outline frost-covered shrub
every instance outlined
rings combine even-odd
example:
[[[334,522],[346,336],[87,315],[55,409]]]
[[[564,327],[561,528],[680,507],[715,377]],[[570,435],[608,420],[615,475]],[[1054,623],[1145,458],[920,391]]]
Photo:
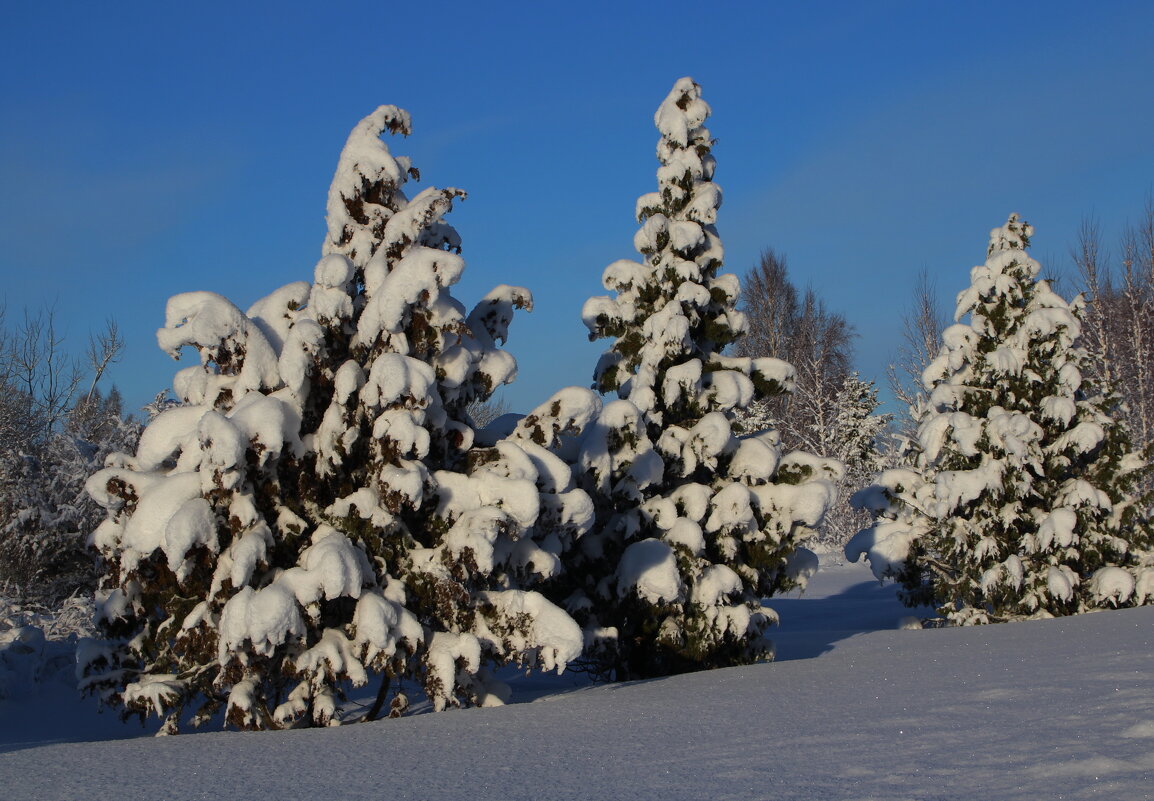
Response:
[[[733,421],[734,409],[790,387],[794,370],[781,360],[724,357],[721,351],[745,332],[745,316],[735,306],[739,288],[737,277],[719,272],[724,254],[714,225],[722,194],[713,180],[712,139],[704,124],[710,112],[694,80],[679,80],[654,117],[660,132],[658,190],[640,197],[635,208],[641,226],[633,241],[642,261],[616,261],[605,270],[602,283],[616,295],[590,298],[582,312],[592,338],[613,337],[594,374],[601,392],[616,391],[620,399],[608,402],[580,438],[577,460],[586,486],[598,506],[595,530],[578,543],[555,590],[585,628],[588,666],[602,675],[633,678],[754,661],[772,652],[764,633],[775,617],[760,599],[803,582],[814,565],[812,554],[796,550],[798,543],[817,525],[830,501],[839,464],[802,453],[783,454],[775,431],[738,437]]]
[[[1149,469],[1146,459],[1133,450],[1113,397],[1089,380],[1088,354],[1079,346],[1081,300],[1067,303],[1038,278],[1039,264],[1025,253],[1033,229],[1013,214],[1005,225],[992,231],[987,261],[971,271],[971,286],[959,294],[955,324],[943,332],[944,348],[923,374],[929,400],[919,419],[917,437],[902,467],[881,473],[856,501],[876,515],[873,526],[859,533],[845,549],[850,560],[865,555],[877,576],[899,579],[908,603],[937,603],[941,617],[956,624],[984,623],[1024,617],[1062,615],[1103,607],[1139,605],[1154,600],[1154,577],[1148,499],[1140,490],[1140,479]]]
[[[103,518],[103,511],[84,491],[86,479],[102,466],[108,454],[133,447],[140,433],[140,425],[130,418],[123,418],[119,393],[114,387],[105,397],[96,388],[65,412],[64,422],[25,442],[0,442],[0,591],[28,602],[52,605],[62,604],[76,593],[92,594],[96,583],[96,567],[86,542],[88,534]]]
[[[157,712],[172,731],[187,711],[198,724],[221,708],[237,727],[265,728],[342,722],[342,689],[377,678],[381,685],[370,719],[386,704],[397,715],[408,705],[394,678],[415,678],[436,707],[498,701],[502,689],[487,675],[486,664],[512,662],[561,670],[582,648],[578,625],[530,586],[557,571],[561,552],[589,526],[591,502],[574,484],[567,466],[530,441],[477,442],[466,410],[515,377],[515,361],[501,349],[514,309],[532,305],[526,289],[498,286],[469,313],[448,291],[464,270],[458,235],[443,219],[461,190],[428,188],[409,199],[401,188],[416,172],[381,141],[382,132],[409,134],[409,115],[385,105],[356,125],[341,155],[328,199],[328,234],[312,281],[283,286],[245,311],[210,291],[173,296],[157,341],[175,358],[186,345],[199,353],[199,364],[178,371],[173,388],[183,404],[153,418],[133,455],[119,454],[87,486],[109,515],[92,536],[108,567],[96,614],[102,636],[81,653],[85,687],[131,712]]]
[[[75,652],[78,638],[91,634],[92,597],[78,594],[56,602],[50,607],[43,604],[23,602],[0,596],[0,699],[21,697],[49,688],[59,691],[75,682]]]
[[[852,536],[870,521],[870,515],[850,504],[853,494],[872,479],[889,458],[887,428],[892,416],[877,413],[879,403],[874,382],[860,380],[857,373],[849,373],[842,378],[833,397],[812,406],[815,412],[808,421],[777,420],[773,414],[775,404],[780,405],[780,398],[768,398],[735,411],[736,420],[742,431],[752,433],[777,428],[784,438],[809,442],[801,447],[842,462],[844,472],[836,482],[836,500],[826,513],[816,534],[807,545],[824,559],[828,557],[840,559],[843,549]]]

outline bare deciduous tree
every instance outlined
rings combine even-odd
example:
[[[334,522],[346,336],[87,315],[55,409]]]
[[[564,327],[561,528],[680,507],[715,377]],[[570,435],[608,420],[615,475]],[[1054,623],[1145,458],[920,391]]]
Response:
[[[1099,225],[1092,217],[1083,221],[1077,241],[1071,250],[1071,257],[1077,269],[1086,305],[1083,315],[1083,344],[1092,356],[1093,378],[1118,395],[1122,402],[1119,411],[1137,442],[1147,445],[1154,443],[1154,198],[1148,198],[1138,223],[1126,227],[1119,242],[1117,263],[1103,244]]]
[[[752,357],[771,356],[793,364],[796,374],[794,392],[760,401],[737,416],[740,423],[749,430],[777,428],[787,449],[808,451],[839,460],[846,466],[843,478],[838,483],[838,499],[825,516],[815,544],[836,553],[868,519],[848,506],[848,498],[882,462],[878,441],[889,422],[889,415],[877,415],[877,393],[873,383],[860,380],[852,368],[854,330],[843,315],[829,311],[812,287],[801,294],[789,279],[785,256],[768,248],[744,282],[743,307],[748,319],[748,333],[738,344],[739,354]]]
[[[86,537],[99,519],[97,506],[83,491],[85,480],[102,462],[108,451],[124,449],[137,438],[136,424],[123,418],[119,393],[115,389],[103,396],[97,386],[109,366],[119,360],[124,344],[113,321],[89,343],[87,367],[92,379],[87,393],[77,398],[85,370],[65,349],[52,308],[26,314],[14,331],[6,326],[0,309],[0,589],[21,598],[54,601],[94,584],[94,570],[86,551]]]
[[[750,271],[743,281],[742,308],[748,319],[748,332],[738,345],[739,352],[745,355],[773,355],[781,359],[791,348],[792,325],[799,315],[799,303],[797,291],[788,278],[787,257],[768,247],[762,254],[758,265]]]
[[[20,403],[27,405],[29,423],[33,424],[32,436],[38,439],[46,437],[56,429],[66,415],[82,378],[78,362],[66,353],[63,346],[64,340],[57,330],[54,310],[50,308],[33,313],[25,311],[20,327],[10,339],[7,357],[11,362],[8,372],[15,390],[20,394]]]
[[[466,410],[475,428],[479,430],[485,428],[497,419],[511,412],[511,408],[503,396],[489,398],[488,400],[471,402]]]
[[[898,402],[906,407],[915,408],[924,394],[922,373],[938,352],[941,342],[941,334],[950,319],[938,299],[935,284],[925,267],[919,273],[914,286],[912,300],[903,317],[902,341],[898,348],[897,359],[887,367],[887,378],[891,391]]]
[[[97,385],[109,367],[119,361],[123,354],[125,344],[114,319],[110,318],[106,322],[105,331],[98,335],[94,335],[90,340],[87,355],[91,376],[91,381],[86,397],[90,401],[96,391]]]
[[[770,356],[791,363],[796,371],[796,386],[792,393],[767,400],[761,413],[776,422],[787,447],[811,451],[827,456],[833,456],[830,434],[837,416],[835,400],[852,368],[854,330],[843,315],[829,311],[812,287],[800,295],[789,278],[786,257],[768,248],[743,283],[742,308],[748,318],[748,332],[737,346],[739,355],[754,357]]]
[[[836,437],[836,424],[839,407],[836,401],[847,376],[851,374],[853,329],[842,315],[828,311],[812,289],[807,289],[794,331],[791,359],[797,373],[795,392],[789,400],[786,411],[790,424],[787,429],[797,441],[795,446],[829,456],[835,456],[831,449]]]

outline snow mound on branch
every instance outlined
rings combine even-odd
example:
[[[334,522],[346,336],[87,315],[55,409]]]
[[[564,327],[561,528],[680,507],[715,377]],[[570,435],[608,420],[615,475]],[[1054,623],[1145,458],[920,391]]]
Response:
[[[451,704],[458,703],[451,693],[458,681],[458,664],[462,673],[477,673],[481,664],[481,642],[472,634],[437,631],[432,634],[425,658],[429,679],[428,685],[431,689],[431,700],[436,711],[441,711]]]
[[[920,536],[925,533],[924,529],[902,521],[878,522],[873,526],[857,533],[845,547],[845,556],[850,563],[857,562],[863,557],[868,561],[872,572],[879,581],[897,577],[904,567],[913,545]]]
[[[1108,603],[1113,606],[1126,603],[1134,595],[1135,585],[1133,576],[1127,571],[1121,568],[1112,566],[1102,568],[1095,572],[1090,581],[1090,590],[1096,600],[1104,605]]]
[[[711,109],[706,102],[701,99],[701,88],[690,78],[686,77],[678,80],[669,94],[659,107],[654,118],[655,125],[664,138],[675,144],[685,147],[689,144],[689,131],[702,125],[711,113]]]
[[[506,621],[513,631],[506,640],[515,653],[524,654],[526,661],[539,663],[544,670],[562,673],[568,664],[580,656],[585,645],[581,629],[569,615],[535,591],[506,590],[484,592],[479,595],[480,601],[493,607],[499,620]],[[522,632],[516,621],[529,620],[528,629]],[[505,644],[498,646],[495,642],[490,645],[498,650],[504,650]]]
[[[223,663],[228,661],[230,652],[239,651],[247,645],[258,655],[271,656],[278,646],[290,640],[304,640],[305,626],[293,592],[287,584],[275,583],[259,590],[245,586],[226,603],[222,611],[219,626],[218,659]]]
[[[618,565],[617,576],[619,598],[635,591],[642,599],[652,603],[673,603],[682,597],[683,589],[674,551],[669,545],[659,540],[650,538],[631,544],[625,550]]]

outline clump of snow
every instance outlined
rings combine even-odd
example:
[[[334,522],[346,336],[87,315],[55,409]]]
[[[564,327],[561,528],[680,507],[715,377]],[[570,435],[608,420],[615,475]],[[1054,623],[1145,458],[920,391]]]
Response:
[[[1096,571],[1090,580],[1090,591],[1096,600],[1103,605],[1119,606],[1130,600],[1134,593],[1135,585],[1133,576],[1127,571],[1121,568],[1113,566],[1107,566]]]
[[[453,689],[458,683],[458,664],[461,671],[467,673],[474,673],[479,670],[481,662],[481,645],[476,637],[468,633],[433,632],[424,660],[429,677],[428,685],[434,709],[438,711],[459,703],[453,694]]]
[[[256,655],[271,656],[278,646],[290,640],[302,641],[305,635],[305,625],[292,590],[285,583],[276,583],[259,590],[245,586],[224,605],[219,624],[218,658],[222,662],[227,661],[231,652],[250,648]]]
[[[576,660],[582,653],[584,640],[581,629],[570,616],[539,593],[516,590],[483,592],[479,597],[482,603],[492,606],[492,612],[501,623],[509,628],[509,633],[502,642],[491,641],[488,647],[501,651],[510,646],[513,655],[524,664],[539,664],[544,670],[562,673],[568,664]],[[530,620],[527,629],[521,630],[517,621]]]
[[[630,545],[625,549],[617,568],[617,582],[619,597],[634,592],[650,603],[669,603],[682,599],[683,589],[674,552],[668,544],[656,539],[645,539]]]

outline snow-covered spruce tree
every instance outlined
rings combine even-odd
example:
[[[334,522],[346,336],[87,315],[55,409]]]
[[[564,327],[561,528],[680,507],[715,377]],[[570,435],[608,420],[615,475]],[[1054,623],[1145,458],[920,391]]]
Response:
[[[908,465],[882,473],[857,499],[875,514],[874,526],[859,533],[846,549],[853,561],[864,554],[878,576],[901,580],[908,603],[936,603],[941,617],[953,624],[985,623],[1025,617],[1072,614],[1101,607],[1139,605],[1154,599],[1154,572],[1148,498],[1137,488],[1148,462],[1134,450],[1111,395],[1088,380],[1088,354],[1078,346],[1080,299],[1069,305],[1038,278],[1039,264],[1025,253],[1033,230],[1015,215],[992,232],[986,264],[973,268],[970,287],[959,294],[956,319],[970,318],[944,330],[944,348],[923,374],[930,401],[920,420]]]
[[[602,283],[617,296],[590,298],[582,313],[592,338],[613,337],[594,374],[601,392],[616,391],[620,399],[608,402],[582,435],[578,464],[598,511],[595,529],[577,544],[557,592],[585,628],[589,668],[603,676],[627,679],[752,662],[772,653],[764,632],[775,617],[761,598],[803,582],[815,565],[812,555],[796,548],[820,520],[831,499],[837,464],[801,453],[782,455],[774,431],[742,437],[734,432],[733,411],[765,395],[787,391],[793,379],[793,368],[778,359],[727,358],[719,352],[743,333],[746,319],[735,307],[739,286],[735,275],[719,275],[723,250],[714,225],[722,194],[713,181],[712,139],[704,124],[710,112],[694,80],[679,80],[654,117],[660,133],[658,191],[640,197],[636,213],[642,224],[634,240],[642,261],[618,260],[606,269]]]
[[[862,380],[856,372],[845,377],[832,404],[834,416],[828,435],[828,445],[817,452],[838,459],[844,466],[844,474],[837,484],[837,502],[827,514],[818,533],[818,544],[840,553],[852,536],[870,521],[868,514],[850,504],[852,495],[883,468],[889,453],[885,448],[886,430],[892,417],[887,414],[878,414],[878,391],[873,382]]]
[[[290,283],[243,312],[223,297],[204,291],[172,297],[158,343],[175,358],[184,346],[196,348],[201,363],[178,372],[173,386],[183,405],[163,411],[150,422],[134,455],[117,455],[87,486],[109,515],[92,536],[108,567],[97,615],[103,636],[81,654],[83,686],[132,713],[158,712],[170,732],[189,714],[197,725],[224,707],[228,722],[248,729],[338,723],[351,717],[340,706],[344,688],[379,677],[379,695],[365,717],[402,713],[408,702],[397,680],[413,678],[435,706],[498,702],[500,689],[486,674],[486,664],[510,662],[560,669],[582,649],[578,625],[528,585],[556,570],[561,553],[591,522],[590,500],[573,486],[566,464],[509,441],[478,447],[465,409],[514,377],[515,361],[500,349],[514,308],[531,305],[527,290],[498,286],[469,315],[449,291],[463,269],[458,235],[443,219],[460,190],[429,188],[408,199],[401,188],[416,172],[381,141],[382,132],[409,134],[409,115],[385,105],[356,125],[341,155],[327,202],[329,233],[312,283]]]

